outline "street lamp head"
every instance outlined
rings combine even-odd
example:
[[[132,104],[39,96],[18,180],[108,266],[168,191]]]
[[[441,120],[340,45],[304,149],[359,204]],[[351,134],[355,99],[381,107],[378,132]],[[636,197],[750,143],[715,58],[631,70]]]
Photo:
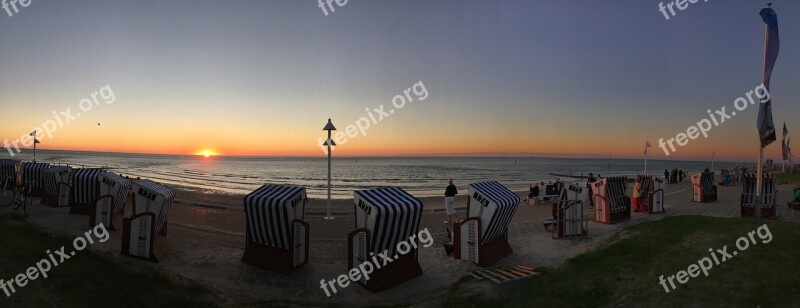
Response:
[[[328,131],[337,130],[333,124],[332,123],[330,118],[329,118],[327,123],[323,129]]]

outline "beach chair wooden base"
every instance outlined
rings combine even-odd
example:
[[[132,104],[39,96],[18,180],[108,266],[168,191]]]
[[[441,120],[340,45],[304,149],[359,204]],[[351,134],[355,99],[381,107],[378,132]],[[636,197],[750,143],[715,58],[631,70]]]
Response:
[[[95,210],[94,206],[91,204],[79,204],[74,203],[70,204],[70,209],[69,213],[72,214],[78,215],[91,216],[93,211]]]
[[[45,194],[42,198],[40,202],[45,205],[52,207],[58,207],[58,197]]]
[[[44,189],[45,188],[36,188],[31,191],[31,197],[40,198],[44,197],[46,195]]]
[[[101,197],[95,201],[94,208],[88,213],[90,220],[90,226],[95,226],[102,223],[109,229],[114,230],[120,230],[123,226],[122,222],[124,217],[122,213],[114,213],[112,208],[113,203],[109,202],[107,203],[103,200],[113,200],[115,197],[108,195]]]
[[[151,213],[142,213],[123,220],[122,254],[133,257],[148,260],[154,262],[160,262],[166,254],[171,245],[165,234],[154,234],[155,215]],[[141,220],[145,221],[144,226],[140,225]]]
[[[478,250],[478,262],[474,262],[481,267],[489,267],[494,265],[505,257],[514,252],[505,238],[501,237],[485,244],[479,245]],[[459,251],[461,251],[459,235],[456,232],[456,236],[454,250],[456,255],[454,259],[461,259]]]
[[[369,276],[369,280],[364,281],[363,279],[358,283],[371,292],[375,293],[392,288],[422,275],[423,271],[419,263],[415,251],[407,254],[399,256],[393,262],[383,265],[383,261],[379,260],[382,267],[373,271]]]
[[[246,246],[241,262],[258,267],[284,275],[289,275],[296,269],[308,262],[309,250],[309,226],[307,222],[296,219],[292,222],[295,227],[293,229],[294,234],[292,235],[294,246],[290,249],[285,249],[269,246],[254,242],[248,242]]]
[[[761,209],[761,217],[771,219],[778,219],[777,209],[774,205],[773,206]],[[741,206],[741,213],[740,217],[753,217],[755,213],[754,207],[749,207]]]

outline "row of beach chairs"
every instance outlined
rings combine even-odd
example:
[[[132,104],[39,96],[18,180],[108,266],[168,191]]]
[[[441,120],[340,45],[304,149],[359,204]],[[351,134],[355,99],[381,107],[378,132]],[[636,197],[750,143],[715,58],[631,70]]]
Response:
[[[4,158],[0,163],[0,177],[3,193],[7,191],[25,191],[26,197],[41,197],[41,203],[53,207],[69,207],[71,214],[84,215],[88,217],[91,226],[102,224],[112,230],[123,230],[121,254],[158,262],[166,253],[169,247],[167,239],[167,222],[170,209],[174,200],[175,192],[170,188],[148,180],[138,179],[132,180],[100,168],[86,168],[74,169],[68,166],[53,166],[47,163],[22,161]],[[126,217],[126,204],[132,199],[130,215]]]

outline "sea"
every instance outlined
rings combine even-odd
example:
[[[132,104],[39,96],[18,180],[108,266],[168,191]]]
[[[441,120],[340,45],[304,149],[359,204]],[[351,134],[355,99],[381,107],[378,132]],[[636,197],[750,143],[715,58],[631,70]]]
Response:
[[[471,183],[492,180],[497,181],[516,191],[527,190],[530,184],[553,181],[559,178],[569,183],[585,183],[585,179],[579,178],[591,172],[605,176],[632,176],[643,172],[644,159],[509,157],[356,157],[336,158],[332,159],[331,194],[334,199],[348,199],[353,197],[353,191],[384,186],[398,186],[418,197],[443,195],[448,179],[452,178],[457,186],[464,187]],[[325,198],[327,191],[327,157],[241,157],[225,156],[209,157],[182,155],[138,154],[42,150],[37,150],[36,161],[69,166],[77,168],[104,167],[123,176],[146,178],[172,187],[215,193],[246,194],[265,184],[292,184],[306,187],[310,198]],[[712,167],[711,161],[671,161],[650,159],[648,163],[648,171],[661,176],[665,169],[677,168],[693,173]],[[31,161],[32,151],[24,151],[12,158]],[[713,168],[734,167],[737,162],[715,162]],[[8,153],[3,153],[0,158],[10,158]]]

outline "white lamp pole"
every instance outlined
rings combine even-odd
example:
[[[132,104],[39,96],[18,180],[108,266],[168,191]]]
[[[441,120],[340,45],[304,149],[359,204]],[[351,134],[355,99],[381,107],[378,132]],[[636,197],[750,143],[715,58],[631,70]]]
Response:
[[[332,131],[336,130],[335,126],[332,123],[330,117],[327,123],[323,129],[327,131],[328,137],[324,144],[327,146],[328,166],[327,191],[326,215],[323,220],[331,220],[335,219],[331,215],[330,209],[331,203],[331,156],[332,146],[335,146],[335,142],[331,139]]]

